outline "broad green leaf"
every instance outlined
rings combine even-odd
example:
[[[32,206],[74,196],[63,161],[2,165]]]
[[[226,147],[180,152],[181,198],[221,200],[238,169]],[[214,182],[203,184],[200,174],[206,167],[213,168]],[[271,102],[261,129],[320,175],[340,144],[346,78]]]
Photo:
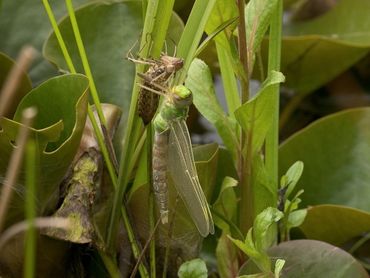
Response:
[[[204,261],[200,259],[195,259],[190,261],[189,261],[182,264],[179,269],[178,273],[178,277],[183,278],[207,278],[208,276],[208,271],[206,265]]]
[[[16,90],[12,95],[12,100],[7,105],[8,112],[4,115],[9,118],[12,118],[16,110],[18,104],[25,94],[29,92],[32,88],[31,81],[26,73],[22,73]],[[3,53],[0,52],[0,91],[3,86],[10,72],[15,65],[15,61]]]
[[[239,144],[236,130],[236,122],[227,116],[223,110],[217,99],[215,92],[211,73],[207,65],[202,61],[196,58],[191,64],[185,84],[193,92],[193,100],[194,104],[203,116],[215,126],[225,145],[235,158],[236,157],[237,149]]]
[[[234,244],[228,238],[224,232],[218,240],[216,251],[217,262],[218,272],[221,278],[235,277],[239,269],[238,258],[238,253],[236,248]]]
[[[286,86],[296,89],[297,92],[303,93],[307,93],[316,89],[331,80],[336,76],[344,71],[361,59],[369,52],[370,46],[370,20],[368,13],[370,6],[370,2],[366,0],[340,0],[335,7],[325,14],[312,20],[299,23],[290,23],[285,25],[283,29],[282,54],[282,59],[281,70],[287,78]],[[268,44],[266,40],[263,49],[263,55],[267,62]]]
[[[274,85],[278,84],[284,81],[284,76],[279,72],[272,71],[262,86],[262,87],[258,94],[235,111],[235,116],[242,128],[247,134],[249,133],[252,139],[252,152],[260,150],[265,139],[267,132],[269,129],[272,122],[271,114],[273,110],[274,105],[272,100],[273,98],[273,91]]]
[[[269,249],[268,253],[271,258],[285,259],[285,264],[281,272],[281,278],[315,278],[319,277],[338,278],[345,278],[349,277],[354,278],[364,278],[368,277],[367,273],[360,263],[348,253],[341,249],[323,242],[312,240],[294,240],[292,241],[284,242]],[[258,271],[257,267],[249,260],[241,269],[240,274],[245,275],[255,273]]]
[[[1,9],[0,20],[0,32],[1,36],[0,45],[0,51],[2,51],[14,59],[17,57],[21,49],[25,45],[30,45],[37,49],[41,53],[42,45],[52,29],[45,10],[41,0],[8,0],[3,2]],[[57,73],[53,67],[39,55],[32,64],[31,69],[29,70],[31,78],[34,84],[38,84]],[[57,18],[59,18],[66,13],[65,1],[49,1]],[[73,0],[75,7],[88,1],[87,0]]]
[[[301,176],[303,172],[304,165],[303,162],[299,161],[297,161],[289,168],[287,172],[284,176],[286,177],[285,184],[282,184],[282,188],[286,186],[287,186],[287,189],[285,195],[286,197],[290,197],[289,196],[294,189]]]
[[[248,67],[249,71],[252,71],[254,62],[254,54],[259,48],[263,38],[270,24],[270,20],[272,15],[277,8],[279,0],[252,0],[248,2],[245,8],[246,39],[247,41]]]
[[[370,141],[370,108],[359,108],[345,111],[328,116],[317,121],[288,139],[280,146],[279,157],[279,167],[280,175],[286,171],[295,161],[300,160],[304,162],[305,168],[299,183],[297,185],[295,190],[304,189],[304,197],[301,202],[303,206],[323,204],[335,204],[348,206],[370,212],[370,203],[368,197],[370,194],[370,174],[369,170],[370,164]]]
[[[224,219],[226,219],[229,221],[233,221],[236,212],[237,204],[236,193],[235,195],[234,187],[236,187],[238,183],[235,179],[227,176],[224,179],[221,186],[221,190],[216,201],[214,202],[213,207],[213,211],[218,212],[214,216],[214,222],[222,231],[230,233],[231,228],[228,224]],[[219,217],[221,214],[222,218]]]
[[[340,246],[351,239],[364,233],[370,231],[370,213],[349,207],[334,205],[320,205],[307,208],[307,215],[303,223],[300,228],[306,236],[307,238],[324,241],[337,246]]]
[[[271,248],[268,253],[272,257],[282,258],[286,261],[283,270],[282,268],[281,277],[284,278],[315,278],[319,277],[338,278],[345,278],[349,277],[354,278],[364,278],[369,276],[359,262],[349,254],[342,250],[336,247],[323,242],[310,240],[296,240],[286,242]]]
[[[37,155],[40,165],[40,172],[38,186],[37,204],[38,206],[38,215],[49,215],[55,208],[59,199],[59,186],[71,163],[78,148],[86,118],[87,113],[88,87],[88,81],[86,77],[82,75],[66,75],[54,78],[43,83],[38,87],[29,92],[22,100],[18,107],[13,120],[6,118],[0,119],[0,124],[2,128],[0,131],[0,151],[1,155],[0,166],[0,180],[2,180],[7,167],[10,156],[15,147],[11,142],[15,140],[20,126],[19,122],[22,110],[33,105],[37,108],[38,114],[33,126],[30,130],[30,135],[35,141],[37,145]],[[22,220],[24,216],[24,200],[23,196],[24,188],[24,172],[21,171],[21,175],[14,190],[18,194],[14,194],[11,203],[12,208],[7,215],[7,223],[9,224]]]

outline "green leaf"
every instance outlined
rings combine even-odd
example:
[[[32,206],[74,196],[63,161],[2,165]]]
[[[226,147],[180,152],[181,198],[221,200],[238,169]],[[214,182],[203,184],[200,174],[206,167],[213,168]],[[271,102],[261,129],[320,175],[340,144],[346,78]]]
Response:
[[[254,205],[253,210],[254,208],[254,215],[256,216],[266,208],[275,206],[277,202],[276,197],[276,191],[272,182],[267,172],[266,167],[264,163],[263,158],[260,153],[256,153],[252,159],[252,180],[251,178],[253,190],[252,191],[254,195],[254,200],[259,200]]]
[[[281,212],[277,209],[272,207],[268,207],[260,213],[257,216],[254,221],[253,229],[253,233],[255,245],[257,250],[259,250],[259,252],[264,252],[267,248],[269,245],[269,241],[266,240],[269,228],[271,227],[271,225],[277,222],[283,217],[283,213]]]
[[[217,0],[209,17],[206,25],[205,30],[208,35],[212,34],[218,27],[229,20],[234,18],[238,16],[238,12],[236,2],[232,0]],[[219,34],[214,38],[217,43],[219,43],[225,47],[228,47],[228,39],[232,35],[232,31],[236,27],[232,25]]]
[[[370,122],[370,108],[359,108],[345,111],[320,119],[291,137],[280,146],[279,157],[279,168],[280,174],[285,173],[286,169],[296,161],[300,160],[304,162],[305,168],[299,183],[296,187],[296,192],[304,188],[304,197],[302,201],[303,206],[323,204],[334,204],[348,206],[370,212],[370,203],[368,199],[370,195],[370,156],[365,154],[370,154],[370,132],[369,128]]]
[[[217,245],[216,252],[218,271],[221,278],[235,277],[237,273],[239,268],[238,261],[238,254],[237,250],[235,246],[229,239],[224,232],[219,239]]]
[[[281,259],[277,259],[275,263],[275,267],[274,272],[275,278],[279,278],[282,270],[285,264],[285,260]]]
[[[369,52],[370,44],[370,19],[367,14],[370,8],[370,2],[366,0],[343,0],[338,2],[336,6],[325,14],[312,20],[299,23],[294,23],[286,24],[283,29],[282,54],[282,59],[281,70],[287,78],[286,86],[293,88],[300,93],[308,93],[318,88],[332,79],[347,69],[361,59]],[[263,44],[263,52],[264,60],[267,61],[268,53],[268,44],[266,40]]]
[[[204,261],[200,259],[196,259],[189,261],[182,264],[179,269],[178,274],[179,278],[207,278],[208,276],[208,271],[206,265]]]
[[[7,102],[7,108],[8,112],[4,116],[9,117],[7,118],[12,118],[16,110],[18,104],[23,97],[27,93],[32,89],[32,85],[30,79],[26,73],[22,73],[16,90],[12,94],[12,98],[8,104]],[[3,53],[0,52],[0,88],[2,88],[10,72],[15,65],[15,61]]]
[[[193,92],[193,100],[194,104],[203,116],[215,126],[225,145],[235,158],[236,157],[237,149],[239,144],[236,129],[237,131],[236,122],[227,116],[223,110],[217,99],[215,92],[211,73],[207,65],[202,61],[198,59],[194,59],[189,69],[188,75],[185,84]]]
[[[261,255],[259,253],[255,248],[253,243],[253,239],[251,237],[252,233],[250,232],[248,232],[247,237],[245,242],[242,241],[237,239],[234,239],[229,236],[228,237],[239,249],[249,256],[253,258],[257,258]],[[248,242],[248,244],[245,243]]]
[[[11,1],[4,1],[1,10],[2,16],[0,16],[0,32],[1,36],[0,45],[0,51],[2,51],[14,59],[17,57],[21,49],[25,45],[31,45],[41,53],[43,43],[52,30],[51,26],[44,8],[40,0],[13,0]],[[38,84],[57,73],[53,67],[39,55],[32,64],[29,73],[34,84]],[[57,18],[59,18],[66,13],[65,1],[49,1]],[[88,1],[86,0],[74,0],[74,5],[76,6]],[[5,15],[12,15],[10,16],[4,16]]]
[[[324,241],[337,246],[340,246],[351,239],[369,231],[370,231],[370,213],[352,208],[335,205],[320,205],[307,208],[307,215],[303,223],[300,228],[307,238]]]
[[[271,114],[274,108],[273,99],[273,92],[274,85],[280,83],[284,81],[284,76],[279,72],[272,71],[263,85],[258,94],[235,111],[235,116],[242,128],[247,134],[250,133],[252,137],[252,149],[253,153],[261,148],[266,136],[272,122]]]
[[[269,278],[269,274],[260,273],[255,273],[257,274],[242,275],[237,277],[240,278]]]
[[[252,0],[248,2],[245,8],[245,17],[246,31],[247,47],[249,71],[252,71],[254,62],[254,54],[259,48],[263,38],[270,24],[270,20],[273,13],[277,8],[278,0]]]
[[[342,250],[336,247],[323,242],[310,240],[295,240],[291,241],[285,242],[269,250],[269,255],[272,257],[284,258],[285,262],[285,265],[281,273],[281,277],[286,278],[308,278],[327,277],[344,278],[348,277],[355,278],[362,278],[369,277],[359,262],[349,254]]]
[[[281,272],[281,278],[315,278],[319,277],[338,278],[345,278],[349,277],[354,278],[364,278],[368,277],[367,273],[360,263],[348,253],[341,249],[323,242],[311,240],[294,240],[292,241],[284,242],[269,249],[268,253],[271,258],[285,259],[285,264]],[[240,274],[246,275],[254,273],[258,271],[255,265],[250,259],[240,270]]]
[[[307,209],[299,209],[301,210],[296,210],[289,213],[287,225],[287,229],[290,229],[294,227],[299,227],[303,222],[304,221],[307,214]]]
[[[237,206],[237,202],[236,195],[234,189],[237,185],[238,181],[231,177],[225,177],[223,181],[221,186],[221,190],[216,201],[214,202],[213,207],[213,211],[218,212],[214,216],[214,222],[222,231],[230,233],[231,227],[222,219],[226,219],[232,221],[235,215]],[[218,215],[222,215],[221,219]]]
[[[287,191],[286,189],[285,197],[288,198],[291,193],[294,189],[302,174],[303,173],[304,163],[300,161],[297,161],[290,167],[285,175],[286,179],[284,185],[282,183],[282,188],[286,186],[287,186]]]
[[[70,166],[79,145],[87,114],[88,88],[88,81],[86,77],[82,75],[66,75],[54,78],[45,82],[27,94],[22,100],[18,107],[13,120],[5,118],[0,118],[0,124],[2,128],[0,131],[0,151],[1,155],[0,166],[0,179],[1,181],[7,168],[10,156],[15,146],[10,142],[15,141],[18,131],[21,124],[19,122],[22,110],[33,105],[37,108],[38,114],[33,126],[30,130],[30,137],[35,140],[40,168],[40,173],[38,181],[38,193],[37,197],[38,211],[38,215],[49,215],[55,208],[59,200],[59,186],[65,174]],[[23,219],[24,215],[23,208],[24,199],[22,194],[15,194],[12,199],[11,204],[12,210],[10,210],[7,216],[7,223],[9,224],[17,222]],[[24,172],[22,172],[15,189],[16,192],[24,192]]]

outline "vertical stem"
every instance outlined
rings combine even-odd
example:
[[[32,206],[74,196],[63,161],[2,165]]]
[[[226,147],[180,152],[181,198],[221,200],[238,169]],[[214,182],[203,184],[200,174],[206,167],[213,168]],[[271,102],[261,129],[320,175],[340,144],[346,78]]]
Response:
[[[279,123],[279,85],[275,85],[273,94],[274,100],[274,110],[272,114],[273,122],[271,127],[267,134],[266,140],[265,151],[265,160],[267,173],[275,187],[276,197],[277,201],[278,183],[278,157]],[[270,26],[269,49],[268,72],[270,72],[273,70],[278,71],[280,70],[281,50],[282,15],[283,9],[283,1],[279,0],[278,8],[277,9],[272,17]]]
[[[34,222],[36,215],[36,206],[35,202],[36,198],[36,182],[37,170],[36,146],[34,140],[29,140],[26,150],[26,198],[25,203],[26,211],[27,229],[25,239],[26,239],[25,246],[25,257],[24,278],[31,278],[35,277],[36,246],[36,232]]]
[[[239,219],[240,230],[245,234],[246,234],[248,230],[253,224],[253,204],[250,178],[251,174],[250,163],[248,159],[248,155],[251,148],[247,145],[250,140],[249,136],[242,130],[240,137],[241,147],[242,151],[240,152],[237,165],[241,192],[240,212]],[[248,63],[245,18],[245,0],[238,0],[237,2],[239,14],[238,35],[238,42],[239,58],[244,70],[240,79],[241,87],[241,104],[245,103],[249,98],[249,88]]]

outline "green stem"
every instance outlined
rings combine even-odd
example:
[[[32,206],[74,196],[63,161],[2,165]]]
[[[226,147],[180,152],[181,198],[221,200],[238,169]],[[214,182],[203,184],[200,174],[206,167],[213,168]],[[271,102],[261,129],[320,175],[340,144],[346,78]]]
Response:
[[[27,144],[26,155],[26,198],[25,202],[26,210],[26,218],[28,225],[25,238],[26,238],[25,245],[25,259],[24,278],[31,278],[35,277],[36,246],[36,230],[34,224],[34,220],[36,216],[36,206],[35,202],[36,194],[36,181],[37,169],[36,146],[34,140],[30,140]]]
[[[63,39],[54,15],[50,6],[48,0],[42,0],[43,2],[44,7],[46,11],[55,34],[60,48],[61,50],[70,72],[72,73],[76,73],[76,70],[74,66],[71,58],[69,54],[65,43]]]
[[[273,89],[273,104],[274,106],[272,114],[272,125],[266,136],[265,151],[265,160],[266,170],[274,187],[274,192],[276,192],[274,202],[270,205],[277,206],[278,182],[278,154],[279,132],[279,85],[275,85]],[[283,0],[279,0],[278,6],[271,19],[269,41],[269,49],[268,72],[275,71],[280,71],[281,51],[282,27]],[[277,229],[275,229],[275,233],[277,233]],[[278,238],[275,235],[274,238]]]
[[[277,193],[278,181],[278,147],[279,113],[279,85],[275,85],[273,95],[274,110],[272,114],[273,122],[271,127],[267,135],[266,142],[266,168],[272,182],[276,188]],[[272,17],[270,27],[269,49],[268,72],[280,70],[281,50],[281,43],[282,21],[283,1],[279,0],[278,8]]]
[[[98,94],[92,74],[87,57],[84,46],[79,29],[77,21],[75,15],[72,3],[72,0],[66,0],[66,4],[72,27],[82,63],[85,73],[88,78],[90,83],[90,87],[91,95],[97,111],[99,119],[102,125],[106,128],[106,122],[105,117],[102,110]]]
[[[241,231],[245,234],[253,224],[253,198],[251,182],[251,161],[249,157],[251,154],[251,139],[252,133],[246,134],[243,130],[240,135],[241,148],[242,150],[239,155],[237,163],[237,168],[239,177],[241,196],[239,222]],[[248,101],[249,97],[249,77],[248,60],[247,53],[248,53],[246,37],[245,16],[245,0],[238,0],[237,2],[239,15],[238,34],[238,46],[239,58],[244,72],[240,78],[241,88],[241,102],[242,104]]]

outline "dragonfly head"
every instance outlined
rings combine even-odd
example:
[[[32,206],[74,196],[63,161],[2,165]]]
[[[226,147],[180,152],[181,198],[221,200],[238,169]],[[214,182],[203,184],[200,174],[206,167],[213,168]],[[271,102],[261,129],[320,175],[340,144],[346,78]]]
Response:
[[[183,107],[187,107],[191,105],[193,99],[191,91],[186,87],[183,85],[176,85],[172,90],[173,101],[176,106],[180,108]]]

